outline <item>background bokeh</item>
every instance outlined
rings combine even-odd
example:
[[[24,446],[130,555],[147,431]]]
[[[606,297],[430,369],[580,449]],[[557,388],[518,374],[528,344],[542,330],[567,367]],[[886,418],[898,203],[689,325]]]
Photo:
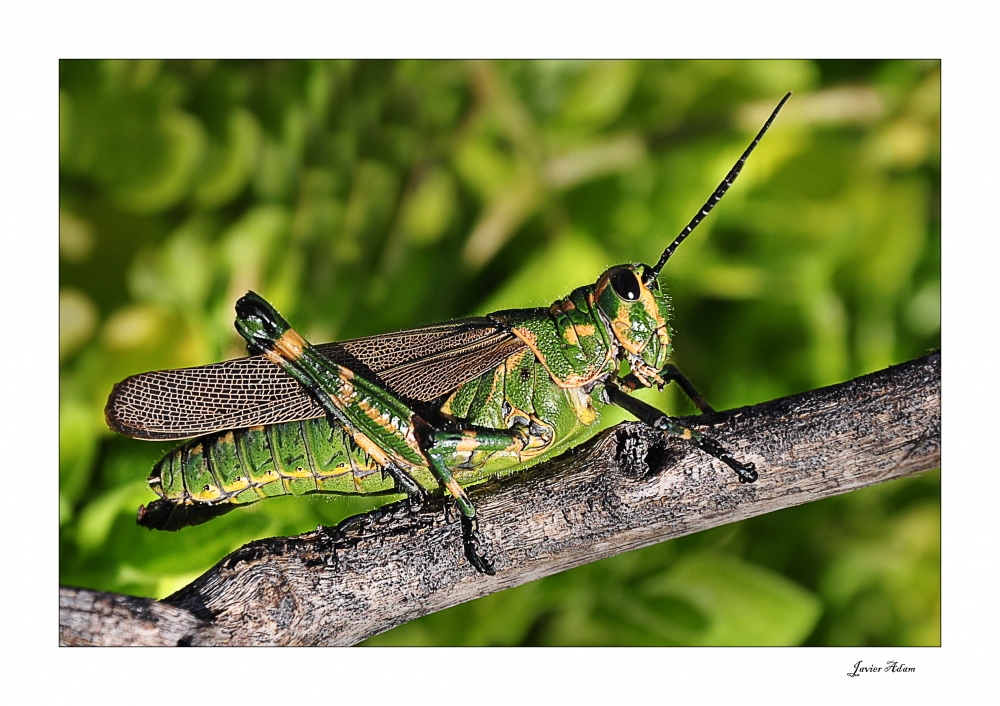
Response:
[[[315,343],[348,338],[509,307],[545,306],[617,262],[653,260],[703,203],[785,91],[796,91],[731,192],[671,261],[661,278],[673,298],[676,363],[718,409],[746,405],[841,381],[922,355],[940,344],[940,62],[933,61],[458,62],[62,61],[60,68],[60,578],[66,584],[161,598],[192,580],[233,549],[255,538],[301,533],[372,506],[317,497],[273,499],[178,533],[155,533],[135,526],[135,508],[154,497],[144,478],[169,445],[117,437],[106,428],[102,410],[113,383],[135,372],[216,362],[245,353],[232,325],[234,301],[249,288],[262,293]],[[409,623],[368,641],[372,644],[708,644],[935,645],[940,643],[940,477],[937,471],[726,526],[591,564]],[[677,415],[694,413],[692,405],[671,389],[645,398]]]

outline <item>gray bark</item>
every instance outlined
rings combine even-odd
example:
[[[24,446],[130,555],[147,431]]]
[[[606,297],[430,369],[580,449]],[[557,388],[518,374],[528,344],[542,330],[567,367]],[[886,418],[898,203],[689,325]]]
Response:
[[[407,517],[366,538],[337,543],[325,531],[255,541],[230,554],[192,584],[161,601],[63,587],[60,592],[60,641],[64,644],[206,644],[349,645],[423,615],[583,564],[661,541],[935,468],[940,464],[940,352],[841,384],[731,411],[682,421],[715,437],[739,459],[756,463],[761,476],[756,483],[741,485],[730,469],[684,442],[669,440],[638,423],[621,424],[557,459],[521,473],[473,488],[469,494],[478,508],[484,540],[496,563],[496,577],[479,575],[462,555],[460,526],[453,511],[446,519],[439,503],[430,503],[418,517]]]

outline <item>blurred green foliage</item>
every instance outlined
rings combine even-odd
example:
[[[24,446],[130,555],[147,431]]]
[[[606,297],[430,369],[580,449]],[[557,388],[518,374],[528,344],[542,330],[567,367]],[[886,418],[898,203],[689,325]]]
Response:
[[[297,534],[372,506],[370,501],[338,502],[323,497],[274,499],[178,533],[153,533],[135,526],[136,506],[153,498],[144,477],[168,445],[118,438],[106,429],[102,408],[115,381],[146,370],[204,364],[244,354],[232,325],[234,301],[249,288],[262,293],[314,342],[343,339],[503,308],[547,305],[616,262],[653,261],[720,181],[784,91],[796,91],[733,190],[671,261],[662,278],[673,299],[677,363],[718,409],[750,404],[843,380],[921,355],[940,341],[940,64],[932,61],[405,62],[63,61],[60,72],[60,575],[66,584],[159,597],[178,589],[236,547],[257,537]],[[940,642],[940,475],[936,472],[742,522],[592,564],[417,620],[371,640],[370,644],[737,644],[934,645]],[[676,414],[693,414],[692,406],[669,390],[646,398]]]

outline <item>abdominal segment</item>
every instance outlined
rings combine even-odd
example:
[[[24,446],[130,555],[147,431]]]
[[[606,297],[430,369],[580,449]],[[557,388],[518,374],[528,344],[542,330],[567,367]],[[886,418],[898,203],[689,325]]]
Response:
[[[319,492],[356,495],[393,492],[395,482],[373,459],[358,446],[342,426],[330,423],[325,417],[269,426],[260,426],[214,434],[194,439],[168,453],[154,468],[149,478],[150,487],[163,499],[179,504],[251,503],[267,497],[290,494],[297,495]]]

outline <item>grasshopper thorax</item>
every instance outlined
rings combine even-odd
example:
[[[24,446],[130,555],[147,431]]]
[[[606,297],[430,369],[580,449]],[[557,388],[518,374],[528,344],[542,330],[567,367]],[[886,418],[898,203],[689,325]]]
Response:
[[[671,349],[668,325],[668,302],[651,267],[640,264],[614,266],[602,274],[594,288],[595,303],[611,338],[620,348],[620,359],[627,360],[634,374],[646,384],[660,381],[658,372],[665,364]]]

